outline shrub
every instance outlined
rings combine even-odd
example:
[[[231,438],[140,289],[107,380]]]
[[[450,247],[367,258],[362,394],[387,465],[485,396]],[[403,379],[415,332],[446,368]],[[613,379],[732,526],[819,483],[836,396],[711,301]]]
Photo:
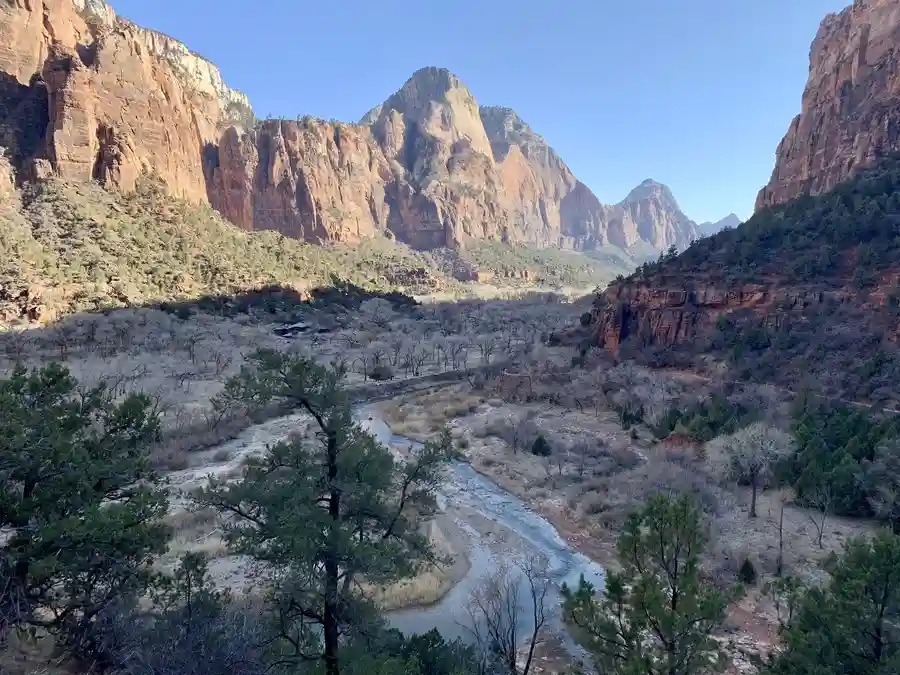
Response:
[[[531,453],[536,456],[543,457],[549,457],[552,453],[552,449],[549,443],[546,439],[543,434],[539,434],[531,446]]]
[[[394,373],[392,368],[389,364],[383,363],[379,363],[373,367],[369,375],[370,378],[377,381],[385,381],[394,379]]]
[[[758,574],[755,567],[749,558],[745,558],[738,572],[738,579],[747,586],[755,586],[758,579]]]

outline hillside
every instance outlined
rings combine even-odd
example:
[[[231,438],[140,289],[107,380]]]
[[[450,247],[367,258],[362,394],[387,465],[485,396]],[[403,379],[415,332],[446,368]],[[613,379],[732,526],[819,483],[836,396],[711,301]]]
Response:
[[[653,196],[627,206],[605,206],[539,135],[508,107],[481,107],[463,81],[444,68],[426,67],[414,73],[402,87],[355,124],[310,118],[256,120],[247,97],[229,87],[216,67],[173,38],[127,21],[102,1],[47,0],[41,3],[2,3],[0,15],[0,153],[10,161],[18,183],[35,183],[51,175],[75,182],[96,181],[112,189],[130,192],[144,174],[157,176],[170,194],[211,206],[244,230],[272,230],[302,241],[351,243],[388,236],[419,250],[461,248],[484,241],[595,252],[611,246],[627,250],[683,248],[696,236],[695,225],[672,204]]]
[[[601,284],[627,269],[625,263],[612,258],[600,262],[575,253],[544,252],[495,243],[492,258],[484,258],[479,247],[463,252],[445,250],[424,254],[387,239],[374,238],[356,246],[337,244],[321,246],[302,243],[274,232],[248,233],[228,222],[209,207],[174,198],[153,181],[140,181],[133,192],[124,194],[87,184],[51,179],[18,192],[0,190],[0,253],[4,262],[0,274],[0,323],[45,322],[72,312],[236,292],[275,283],[302,291],[330,282],[333,275],[368,289],[397,289],[416,294],[440,293],[458,297],[472,294],[480,274],[493,276],[495,285],[510,288],[587,288]]]
[[[593,327],[596,343],[662,365],[704,370],[725,363],[735,379],[774,382],[792,388],[808,387],[839,398],[896,405],[900,400],[900,352],[896,344],[900,305],[900,159],[892,156],[875,168],[863,171],[823,195],[802,197],[788,203],[760,211],[740,226],[697,242],[679,256],[644,265],[638,272],[613,284],[596,300]]]

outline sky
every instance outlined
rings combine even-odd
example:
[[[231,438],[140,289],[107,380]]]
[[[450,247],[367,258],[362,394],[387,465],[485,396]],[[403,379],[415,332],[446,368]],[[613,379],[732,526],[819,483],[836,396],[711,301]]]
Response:
[[[685,214],[697,221],[718,220],[733,211],[743,219],[751,216],[756,193],[769,179],[777,145],[798,109],[807,75],[810,44],[825,13],[841,10],[850,0],[522,0],[305,0],[110,0],[117,12],[142,25],[168,33],[218,65],[227,84],[248,94],[257,116],[296,117],[304,114],[353,122],[402,86],[414,71],[428,65],[448,68],[464,81],[480,104],[510,106],[554,147],[573,172],[605,202],[616,203],[647,177],[669,185]]]

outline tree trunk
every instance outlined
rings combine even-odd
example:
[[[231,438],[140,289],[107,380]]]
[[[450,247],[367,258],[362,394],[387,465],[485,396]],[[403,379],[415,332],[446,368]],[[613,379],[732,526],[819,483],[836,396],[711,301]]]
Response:
[[[749,517],[752,518],[757,518],[757,493],[758,489],[757,484],[758,481],[757,476],[754,472],[751,476],[751,503]]]
[[[339,647],[339,612],[338,579],[339,575],[337,543],[340,525],[340,491],[336,484],[338,471],[337,460],[337,439],[333,432],[329,432],[327,449],[328,475],[330,491],[329,500],[329,515],[331,530],[329,534],[324,564],[325,572],[325,593],[323,613],[324,658],[326,675],[339,675],[338,651]]]
[[[339,631],[338,620],[338,585],[337,581],[338,571],[336,562],[329,560],[325,565],[326,585],[323,618],[324,650],[325,667],[326,675],[339,675],[338,652]]]
[[[783,554],[783,544],[784,540],[783,533],[784,509],[784,502],[782,501],[780,505],[779,528],[779,541],[777,561],[776,576],[781,577],[783,572],[783,565],[784,561]]]

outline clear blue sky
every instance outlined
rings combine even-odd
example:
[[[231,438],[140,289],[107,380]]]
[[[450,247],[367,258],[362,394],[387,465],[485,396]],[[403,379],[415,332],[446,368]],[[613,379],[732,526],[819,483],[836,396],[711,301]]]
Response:
[[[416,69],[427,65],[444,66],[462,77],[480,103],[509,106],[549,141],[576,174],[605,202],[617,202],[648,176],[670,185],[683,210],[696,221],[715,220],[733,211],[743,218],[751,215],[756,192],[769,179],[776,146],[799,107],[808,68],[809,47],[822,17],[849,4],[849,0],[549,0],[256,0],[110,0],[119,14],[183,40],[189,47],[218,64],[228,84],[248,94],[257,114],[292,117],[303,114],[354,122],[397,89]]]

